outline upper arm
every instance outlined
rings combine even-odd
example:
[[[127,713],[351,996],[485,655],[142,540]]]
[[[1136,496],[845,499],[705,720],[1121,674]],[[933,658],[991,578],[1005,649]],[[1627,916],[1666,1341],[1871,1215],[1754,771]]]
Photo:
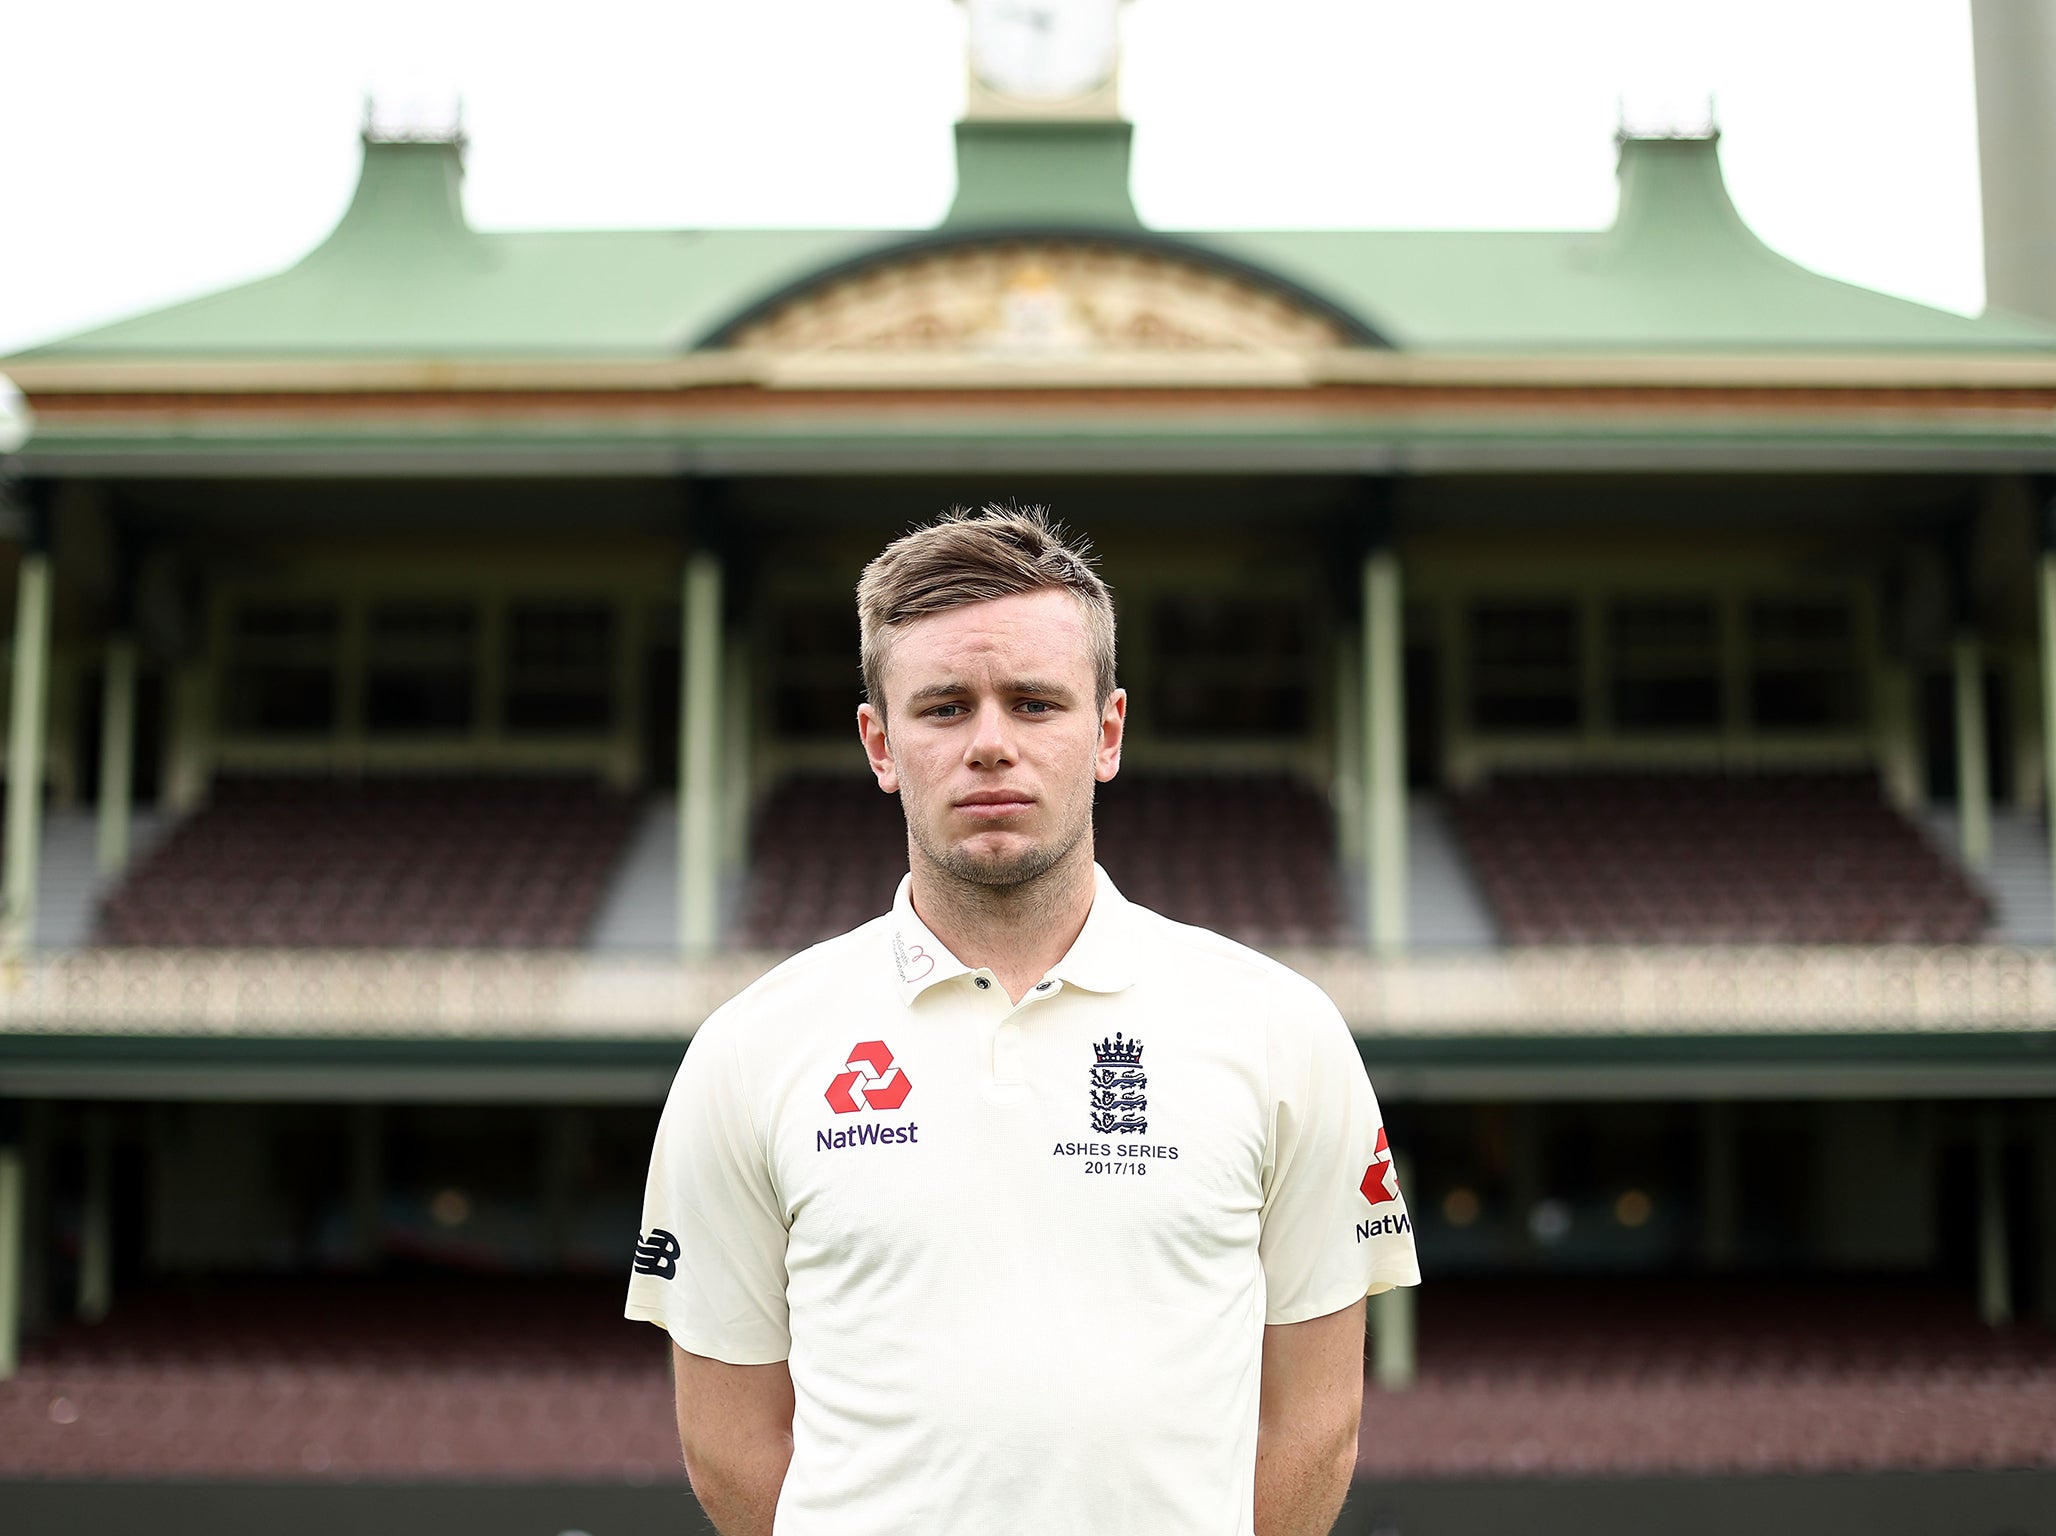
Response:
[[[1260,1420],[1267,1428],[1288,1433],[1298,1430],[1339,1433],[1346,1424],[1351,1440],[1361,1412],[1365,1331],[1365,1302],[1361,1299],[1321,1317],[1265,1327],[1261,1365]]]
[[[1280,1010],[1270,1028],[1270,1142],[1264,1179],[1259,1252],[1266,1280],[1267,1324],[1282,1325],[1323,1318],[1381,1288],[1419,1283],[1410,1217],[1393,1175],[1381,1111],[1355,1042],[1334,1006],[1308,984],[1304,1006]]]
[[[678,1346],[695,1355],[742,1366],[782,1362],[789,1349],[785,1267],[788,1231],[765,1149],[757,1134],[733,1029],[710,1019],[687,1052],[665,1106],[651,1158],[635,1271],[631,1274],[626,1315],[663,1326]]]

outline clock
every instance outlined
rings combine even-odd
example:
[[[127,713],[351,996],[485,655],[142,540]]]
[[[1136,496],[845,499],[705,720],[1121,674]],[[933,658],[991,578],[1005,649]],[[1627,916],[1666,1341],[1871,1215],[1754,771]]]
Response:
[[[970,26],[970,62],[977,79],[999,95],[1026,102],[1060,101],[1082,96],[1105,84],[1114,74],[1118,57],[1118,0],[966,0]]]

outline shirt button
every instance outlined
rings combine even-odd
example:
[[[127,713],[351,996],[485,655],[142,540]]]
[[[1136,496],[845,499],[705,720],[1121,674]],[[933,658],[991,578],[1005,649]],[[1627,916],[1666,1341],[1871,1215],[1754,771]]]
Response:
[[[990,982],[988,978],[982,977],[977,977],[975,983],[978,988],[982,990],[989,988]]]
[[[1050,981],[1046,980],[1036,985],[1036,991],[1047,991],[1052,984]]]

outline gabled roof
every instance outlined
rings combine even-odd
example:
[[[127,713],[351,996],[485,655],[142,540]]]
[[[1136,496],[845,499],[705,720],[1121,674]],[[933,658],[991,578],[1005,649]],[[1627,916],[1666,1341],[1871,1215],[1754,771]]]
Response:
[[[346,214],[326,241],[285,273],[17,353],[14,362],[241,359],[659,359],[715,344],[735,319],[820,273],[933,240],[935,231],[749,230],[488,233],[472,229],[462,213],[460,144],[367,140],[361,181]],[[1623,140],[1619,213],[1611,229],[1590,232],[1162,231],[1145,238],[1268,273],[1396,349],[1418,353],[1559,354],[2056,352],[2056,327],[1997,314],[1970,319],[1819,276],[1770,251],[1739,218],[1721,179],[1715,137]],[[1125,192],[1127,124],[1104,124],[1101,140],[1075,124],[1053,125],[1045,142],[1011,124],[1002,143],[967,123],[958,132],[963,186],[946,227],[951,238],[1057,228],[1138,235]]]

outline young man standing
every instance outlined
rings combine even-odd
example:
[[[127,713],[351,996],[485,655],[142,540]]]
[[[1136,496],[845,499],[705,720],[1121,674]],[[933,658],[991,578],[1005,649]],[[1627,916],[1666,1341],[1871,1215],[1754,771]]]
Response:
[[[1249,949],[1127,903],[1093,861],[1092,793],[1119,770],[1127,697],[1116,685],[1113,603],[1086,556],[1036,509],[954,513],[897,540],[868,565],[858,590],[866,696],[857,724],[874,776],[905,810],[910,868],[890,913],[787,961],[709,1018],[683,1061],[658,1132],[626,1314],[670,1332],[684,1462],[704,1509],[727,1536],[816,1536],[1299,1536],[1331,1529],[1354,1463],[1362,1387],[1364,1296],[1419,1277],[1376,1100],[1346,1026],[1317,987]]]

